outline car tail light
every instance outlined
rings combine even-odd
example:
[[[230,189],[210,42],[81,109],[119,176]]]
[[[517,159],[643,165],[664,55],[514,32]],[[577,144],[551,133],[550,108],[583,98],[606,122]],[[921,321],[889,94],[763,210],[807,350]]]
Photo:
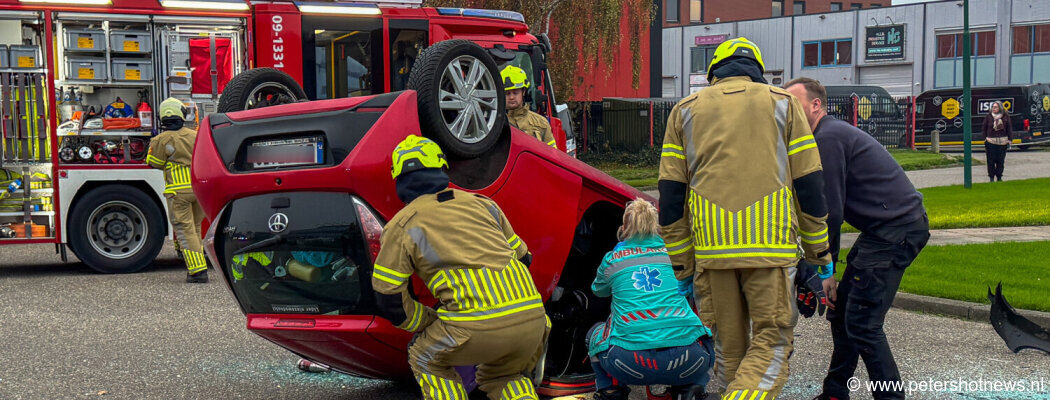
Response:
[[[1030,121],[1029,119],[1025,119],[1024,122],[1024,130],[1028,131],[1029,129],[1030,131]]]
[[[356,196],[353,200],[359,219],[372,261],[374,262],[378,255],[381,246],[380,239],[383,231],[383,227],[373,212],[361,201]]]
[[[281,328],[314,328],[317,322],[313,319],[303,319],[281,318],[274,325],[274,327]]]
[[[215,268],[221,268],[222,264],[219,263],[219,259],[216,255],[215,246],[215,236],[218,223],[218,217],[223,214],[224,209],[218,214],[215,220],[212,220],[206,233],[203,239],[203,245],[205,254],[211,264]]]

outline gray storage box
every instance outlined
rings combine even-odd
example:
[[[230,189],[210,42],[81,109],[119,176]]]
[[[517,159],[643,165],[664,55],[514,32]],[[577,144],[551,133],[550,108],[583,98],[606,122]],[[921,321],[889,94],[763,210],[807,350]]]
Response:
[[[88,81],[105,81],[107,78],[107,74],[105,58],[97,57],[67,57],[67,67],[65,79],[69,80]]]
[[[152,62],[148,59],[126,59],[114,58],[112,61],[112,76],[113,80],[126,81],[144,81],[148,82],[153,80],[153,67]]]
[[[67,51],[96,52],[105,51],[106,47],[105,38],[105,32],[101,29],[66,29],[65,42],[64,46]]]
[[[10,68],[9,59],[9,52],[8,45],[4,44],[0,44],[0,68]]]
[[[9,58],[10,68],[23,69],[35,69],[42,68],[42,65],[40,61],[39,48],[38,46],[26,45],[11,45],[9,48]]]
[[[145,31],[117,30],[110,31],[110,49],[114,52],[139,53],[149,53],[152,49],[152,40],[149,32]]]

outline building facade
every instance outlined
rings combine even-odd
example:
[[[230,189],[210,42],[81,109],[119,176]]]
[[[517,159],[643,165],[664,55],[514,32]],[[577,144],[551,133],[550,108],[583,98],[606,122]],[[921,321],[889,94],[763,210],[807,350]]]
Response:
[[[796,77],[811,77],[827,84],[868,84],[882,86],[895,96],[914,96],[926,90],[962,86],[962,1],[954,0],[901,6],[821,13],[789,17],[663,28],[662,89],[664,97],[681,97],[706,86],[706,68],[714,47],[728,38],[744,36],[758,44],[762,50],[770,83],[780,85]],[[977,86],[1040,83],[1050,82],[1050,0],[970,0],[970,29],[973,40],[972,83]]]
[[[887,7],[891,5],[892,0],[656,0],[662,3],[660,19],[664,28],[710,23],[716,23],[807,14],[848,10]]]

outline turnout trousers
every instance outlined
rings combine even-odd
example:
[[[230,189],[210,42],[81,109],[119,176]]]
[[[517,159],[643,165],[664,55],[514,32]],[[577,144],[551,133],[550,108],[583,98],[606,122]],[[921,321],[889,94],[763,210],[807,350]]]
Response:
[[[715,341],[715,364],[712,372],[717,383],[726,384],[723,399],[772,400],[778,395],[788,379],[789,369],[788,359],[793,349],[793,331],[798,319],[798,313],[793,300],[795,267],[778,268],[732,269],[706,269],[700,272],[695,286],[701,318],[713,332]]]
[[[550,329],[549,320],[541,313],[538,317],[525,322],[492,329],[467,328],[441,319],[437,320],[415,336],[408,350],[409,363],[425,400],[467,400],[467,394],[461,378],[454,367],[476,365],[476,383],[493,400],[539,400],[532,381],[532,374],[542,354]]]
[[[167,197],[170,223],[175,231],[176,240],[180,248],[189,273],[194,274],[207,269],[207,264],[202,245],[200,228],[204,217],[204,213],[198,202],[194,192],[177,192]]]
[[[898,382],[901,378],[883,328],[886,316],[901,282],[905,270],[913,261],[924,247],[930,237],[927,219],[924,215],[919,221],[906,225],[881,229],[874,233],[861,233],[847,256],[847,266],[837,290],[837,299],[834,310],[828,310],[827,317],[830,322],[834,347],[828,373],[823,384],[824,394],[848,400],[850,391],[847,387],[847,381],[854,376],[859,357],[863,360],[871,382]],[[904,392],[884,392],[872,392],[874,399],[905,399]]]

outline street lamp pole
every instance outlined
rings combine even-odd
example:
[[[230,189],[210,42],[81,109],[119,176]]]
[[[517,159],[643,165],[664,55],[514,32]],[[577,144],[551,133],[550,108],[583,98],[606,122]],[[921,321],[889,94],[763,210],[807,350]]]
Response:
[[[963,0],[963,94],[961,104],[963,115],[964,170],[964,187],[968,189],[972,187],[972,124],[971,79],[971,44],[969,24],[969,0]]]

